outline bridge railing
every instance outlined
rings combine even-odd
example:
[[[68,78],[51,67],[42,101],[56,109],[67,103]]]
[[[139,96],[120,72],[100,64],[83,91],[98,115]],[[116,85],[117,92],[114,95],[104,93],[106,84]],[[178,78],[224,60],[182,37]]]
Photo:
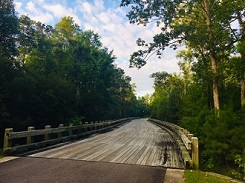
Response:
[[[68,127],[61,124],[57,128],[53,128],[49,125],[45,125],[45,129],[39,129],[37,130],[33,127],[28,127],[28,131],[14,132],[13,128],[9,128],[5,129],[4,140],[4,144],[3,151],[5,155],[18,154],[38,149],[50,146],[55,144],[62,143],[75,139],[97,133],[109,130],[121,124],[129,121],[136,118],[125,118],[116,120],[108,121],[103,121],[88,123],[86,122],[82,124],[74,126],[71,123]],[[17,144],[21,142],[23,143],[21,145]]]
[[[165,128],[168,132],[174,134],[172,137],[177,139],[175,139],[178,144],[179,148],[180,146],[181,155],[184,161],[186,167],[197,169],[199,168],[199,157],[198,142],[198,138],[193,136],[189,131],[179,126],[172,123],[167,122],[154,119],[149,119],[149,121],[150,121]]]

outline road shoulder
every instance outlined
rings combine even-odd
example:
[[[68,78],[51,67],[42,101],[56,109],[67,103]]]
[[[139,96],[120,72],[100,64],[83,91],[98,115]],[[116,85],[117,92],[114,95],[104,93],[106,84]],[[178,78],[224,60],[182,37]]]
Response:
[[[164,181],[162,182],[167,183],[184,183],[184,170],[178,169],[167,169],[166,172],[164,179]]]

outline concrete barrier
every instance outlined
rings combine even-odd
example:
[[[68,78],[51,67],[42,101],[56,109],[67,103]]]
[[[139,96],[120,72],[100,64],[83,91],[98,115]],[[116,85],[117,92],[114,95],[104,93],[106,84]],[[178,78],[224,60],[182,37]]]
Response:
[[[57,128],[53,128],[52,129],[50,125],[46,125],[44,129],[37,130],[33,127],[28,127],[28,131],[14,132],[13,128],[9,128],[5,129],[4,140],[4,145],[3,149],[4,155],[8,155],[17,154],[37,149],[64,142],[93,134],[98,133],[109,130],[121,124],[132,120],[137,118],[124,118],[116,120],[108,121],[104,121],[88,124],[90,123],[81,124],[74,127],[71,123],[68,127],[61,124]],[[26,138],[26,143],[21,145],[12,143],[17,139],[21,139]],[[34,138],[39,135],[39,141],[34,141]],[[56,136],[52,138],[51,136]]]
[[[181,152],[182,158],[184,162],[186,168],[200,169],[199,168],[199,155],[198,138],[193,136],[189,131],[179,126],[172,123],[167,122],[154,119],[149,119],[149,121],[166,128],[169,133],[174,133],[173,138],[177,138],[175,140],[178,145],[179,145]]]

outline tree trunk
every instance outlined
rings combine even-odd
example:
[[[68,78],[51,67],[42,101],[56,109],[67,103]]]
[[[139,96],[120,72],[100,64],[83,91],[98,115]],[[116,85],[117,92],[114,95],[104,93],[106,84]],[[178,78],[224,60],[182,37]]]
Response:
[[[245,80],[243,77],[241,80],[241,110],[244,111],[245,111]]]
[[[241,75],[241,110],[244,111],[245,111],[245,72],[243,71]],[[243,53],[241,53],[241,58],[243,63],[245,60],[245,54]]]
[[[213,80],[213,95],[214,105],[215,113],[219,116],[220,105],[219,100],[218,84],[217,69],[216,59],[211,55],[210,56],[210,60],[211,60],[213,75],[214,73]]]
[[[241,74],[241,110],[244,111],[245,111],[245,74],[244,70]],[[242,16],[240,12],[237,12],[237,16],[240,27],[241,37],[241,42],[244,42],[245,40],[245,33],[244,20],[243,22]],[[245,61],[245,55],[244,50],[242,51],[240,51],[242,62]]]
[[[210,6],[208,0],[205,0],[203,1],[204,5],[206,20],[207,30],[209,34],[209,41],[211,46],[210,46],[208,51],[210,51],[210,55],[209,56],[211,63],[213,74],[213,95],[214,107],[216,116],[220,117],[219,116],[220,105],[219,98],[218,85],[217,68],[217,62],[215,56],[215,52],[212,44],[213,40],[213,36],[211,30],[211,21]]]

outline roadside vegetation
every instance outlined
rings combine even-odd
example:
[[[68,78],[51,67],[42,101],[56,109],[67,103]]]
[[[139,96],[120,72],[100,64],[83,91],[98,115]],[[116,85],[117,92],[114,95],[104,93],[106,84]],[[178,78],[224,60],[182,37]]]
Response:
[[[99,35],[90,30],[82,30],[74,21],[72,17],[63,17],[54,27],[32,20],[27,16],[17,16],[14,7],[13,1],[4,0],[0,2],[0,109],[0,148],[3,144],[3,139],[4,129],[9,127],[14,128],[14,131],[26,130],[28,126],[34,126],[36,129],[41,128],[48,124],[55,128],[62,123],[66,125],[70,123],[78,124],[82,121],[89,121],[106,120],[131,116],[144,116],[147,112],[147,107],[141,99],[138,100],[135,94],[135,85],[131,84],[131,78],[125,75],[123,70],[117,67],[115,63],[116,56],[107,48],[102,45]]]
[[[226,177],[222,176],[213,175],[205,172],[198,171],[186,170],[184,173],[184,182],[187,183],[229,183],[231,182],[231,178]],[[235,182],[239,182],[237,181],[232,181]]]
[[[161,57],[168,53],[164,51],[166,47],[177,49],[179,45],[186,48],[178,52],[179,66],[182,73],[168,73],[164,71],[150,74],[154,81],[154,85],[155,91],[149,99],[150,103],[151,117],[171,122],[179,125],[187,129],[192,133],[199,138],[200,158],[200,166],[202,170],[217,172],[245,180],[245,61],[245,26],[244,12],[245,4],[243,0],[226,1],[208,0],[203,0],[181,1],[177,0],[145,1],[135,1],[121,0],[121,6],[126,6],[130,9],[127,15],[129,22],[146,26],[150,24],[160,28],[160,33],[154,36],[152,42],[147,42],[140,38],[136,41],[140,49],[131,55],[130,62],[132,67],[140,68],[150,61]]]

